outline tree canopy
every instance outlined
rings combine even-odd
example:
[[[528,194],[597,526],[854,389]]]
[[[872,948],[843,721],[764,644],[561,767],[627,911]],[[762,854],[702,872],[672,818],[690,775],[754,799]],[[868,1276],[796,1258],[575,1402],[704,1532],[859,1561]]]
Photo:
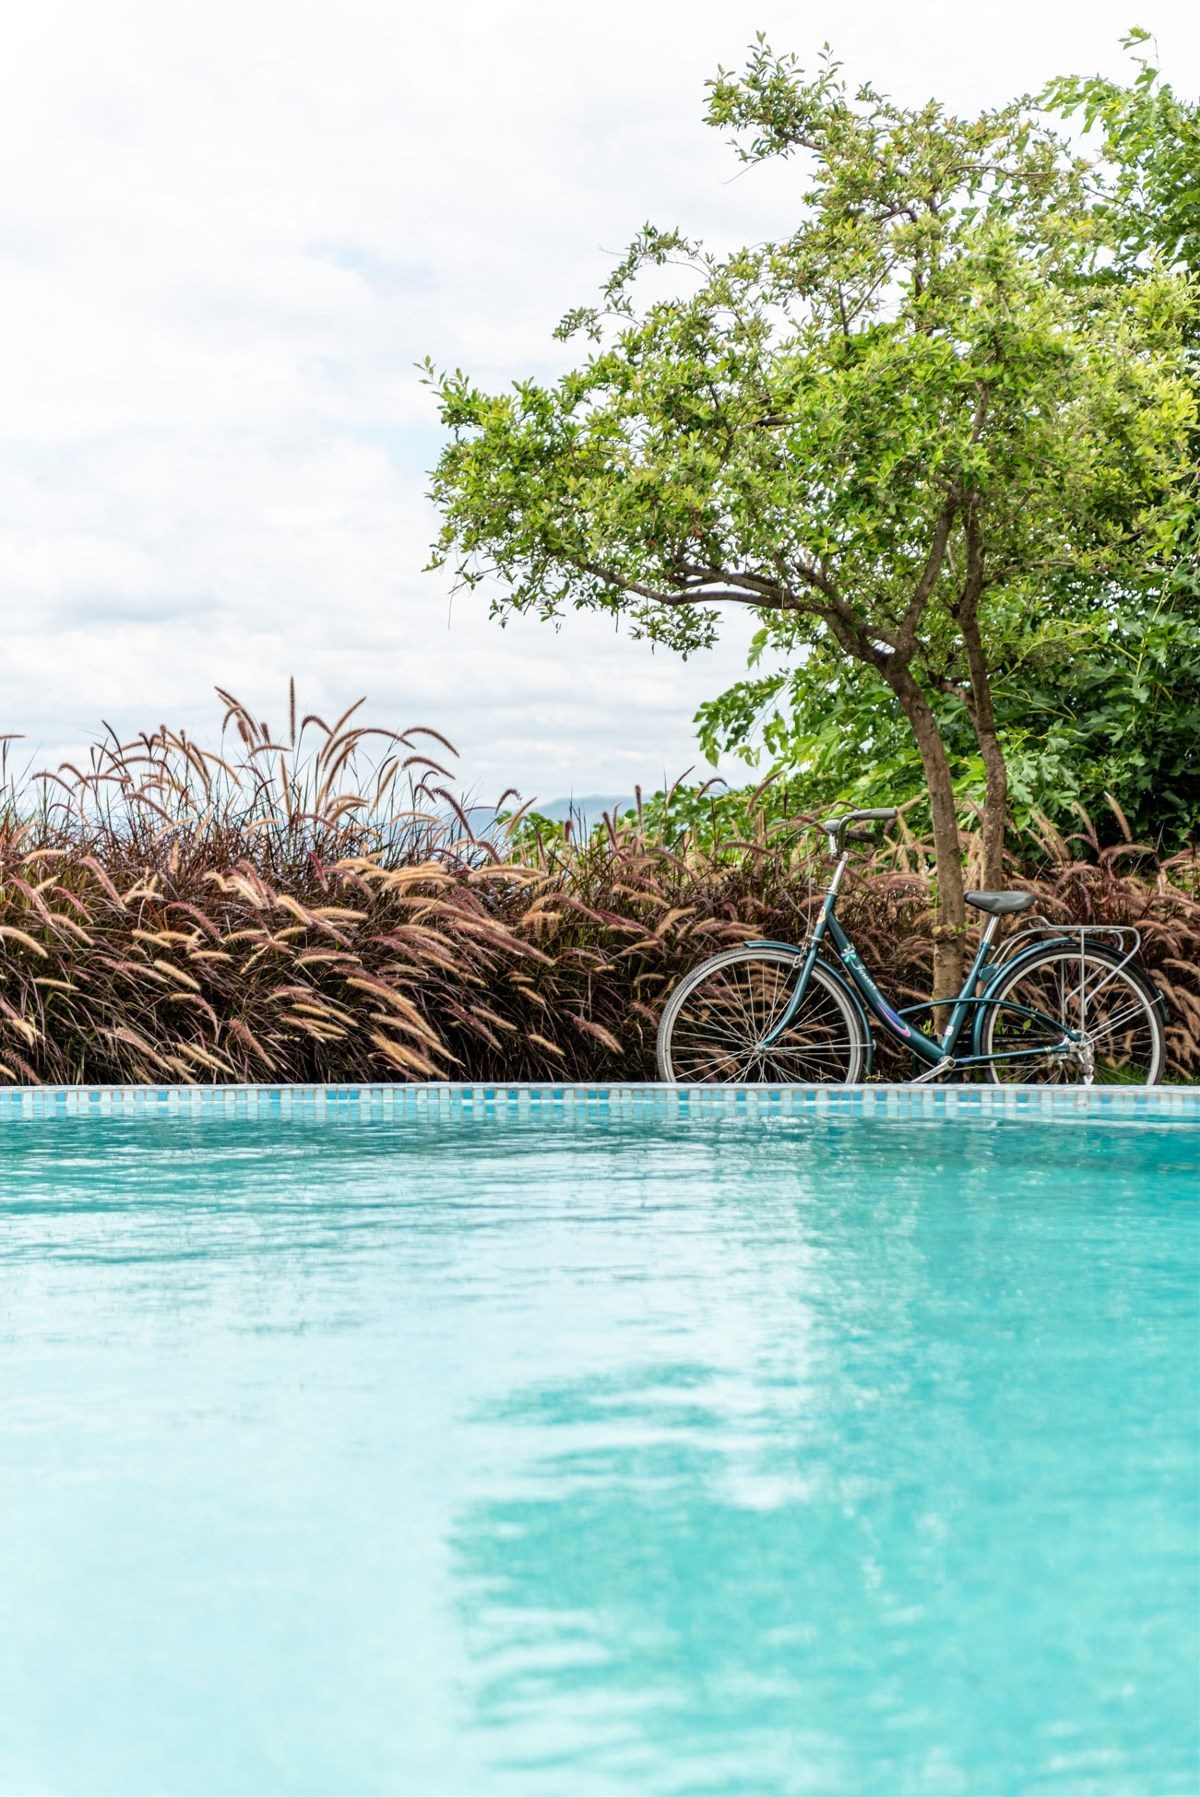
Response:
[[[1085,809],[1104,838],[1122,833],[1112,800],[1135,838],[1168,849],[1200,836],[1200,595],[1195,484],[1183,481],[1165,554],[1148,543],[1117,589],[1085,568],[1045,583],[1042,606],[1017,613],[1016,628],[997,646],[992,682],[997,729],[1008,770],[1011,813],[1021,823],[1040,811],[1065,828]],[[1086,171],[1091,209],[1102,223],[1099,246],[1074,278],[1118,288],[1158,265],[1194,275],[1200,264],[1200,105],[1180,99],[1141,53],[1149,34],[1135,30],[1125,41],[1138,60],[1128,85],[1100,77],[1064,77],[1051,82],[1037,102],[1045,112],[1080,123],[1100,162]],[[697,717],[702,744],[714,761],[722,749],[740,754],[756,771],[785,775],[792,800],[820,804],[839,796],[870,805],[889,793],[910,800],[924,788],[922,771],[904,722],[880,702],[878,687],[842,658],[816,653],[800,666],[752,675],[704,705]],[[944,691],[935,703],[961,799],[983,801],[986,781],[975,735],[960,703]],[[1200,314],[1193,306],[1182,323],[1194,381]],[[754,640],[754,659],[770,654],[765,631]],[[1193,432],[1190,461],[1200,456],[1200,438]]]
[[[852,90],[829,56],[813,77],[759,40],[741,76],[721,72],[709,88],[708,122],[731,133],[743,161],[795,160],[795,207],[787,236],[720,257],[678,231],[644,227],[595,305],[567,316],[559,335],[586,345],[580,364],[559,378],[490,395],[461,373],[430,373],[449,438],[432,480],[444,521],[434,560],[490,592],[494,608],[554,617],[570,606],[622,612],[637,633],[685,652],[712,640],[722,606],[750,607],[771,654],[852,674],[910,729],[929,797],[938,873],[938,995],[957,982],[964,922],[959,834],[942,699],[966,716],[985,772],[985,858],[998,879],[1008,779],[997,723],[991,670],[1010,643],[1047,625],[1065,585],[1120,598],[1153,559],[1170,559],[1189,478],[1188,440],[1197,418],[1186,348],[1196,297],[1186,274],[1153,257],[1116,280],[1094,279],[1117,243],[1112,182],[1073,152],[1029,101],[961,120],[936,105],[904,109],[868,85]],[[646,297],[642,275],[667,265],[680,272],[676,297]]]

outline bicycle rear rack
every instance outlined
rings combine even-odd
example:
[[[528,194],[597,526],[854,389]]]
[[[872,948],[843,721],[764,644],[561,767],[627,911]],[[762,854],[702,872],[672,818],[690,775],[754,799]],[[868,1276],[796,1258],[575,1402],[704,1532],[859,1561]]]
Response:
[[[1084,952],[1090,937],[1108,938],[1112,949],[1122,957],[1113,972],[1118,972],[1137,956],[1141,945],[1141,932],[1133,926],[1070,924],[1058,924],[1035,912],[1026,926],[998,945],[998,953],[991,961],[992,967],[997,969],[1010,961],[1019,945],[1027,940],[1047,936],[1077,940],[1080,955]]]

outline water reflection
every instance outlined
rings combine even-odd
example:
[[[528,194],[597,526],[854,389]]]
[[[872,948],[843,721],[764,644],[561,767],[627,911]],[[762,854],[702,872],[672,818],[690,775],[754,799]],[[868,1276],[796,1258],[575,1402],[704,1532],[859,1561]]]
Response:
[[[1195,1316],[1195,1265],[1163,1258],[1161,1244],[1179,1225],[1178,1143],[1139,1163],[1095,1142],[1037,1143],[1024,1171],[1011,1136],[974,1160],[899,1164],[882,1149],[838,1210],[836,1160],[824,1162],[825,1203],[786,1179],[722,1191],[722,1339],[705,1338],[715,1296],[689,1263],[675,1263],[695,1318],[691,1359],[626,1360],[578,1378],[551,1375],[508,1392],[474,1427],[506,1439],[505,1494],[467,1505],[452,1532],[457,1606],[474,1674],[468,1692],[480,1751],[502,1789],[841,1792],[1187,1788],[1194,1728],[1180,1729],[1196,1680],[1196,1632],[1183,1604],[1163,1600],[1197,1579],[1178,1519],[1195,1512],[1194,1430],[1179,1401],[1180,1314]],[[1057,1211],[1047,1202],[1045,1168],[1060,1158],[1076,1175]],[[1147,1192],[1152,1164],[1167,1201],[1157,1218]]]

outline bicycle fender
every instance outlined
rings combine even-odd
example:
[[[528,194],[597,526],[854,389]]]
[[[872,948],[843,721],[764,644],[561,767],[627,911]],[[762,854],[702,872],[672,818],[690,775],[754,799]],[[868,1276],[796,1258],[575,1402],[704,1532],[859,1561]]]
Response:
[[[819,957],[819,964],[824,972],[835,982],[850,1001],[862,1029],[865,1058],[864,1072],[869,1077],[873,1064],[874,1040],[870,1019],[860,996],[856,989],[840,968],[823,957]],[[765,939],[747,941],[743,946],[749,949],[768,949],[782,951],[802,961],[807,955],[808,948],[785,942]]]

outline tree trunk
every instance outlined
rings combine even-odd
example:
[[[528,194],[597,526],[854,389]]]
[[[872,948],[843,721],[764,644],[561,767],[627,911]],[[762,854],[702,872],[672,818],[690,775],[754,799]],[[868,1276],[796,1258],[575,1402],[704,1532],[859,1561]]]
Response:
[[[962,598],[955,612],[967,659],[971,689],[968,707],[984,766],[986,783],[983,826],[982,885],[987,890],[1004,890],[1005,880],[1003,860],[1007,814],[1007,770],[996,729],[987,658],[978,624],[978,608],[983,589],[984,555],[981,534],[974,514],[967,521],[968,573]]]
[[[980,705],[977,693],[971,708],[972,719],[985,770],[985,792],[982,852],[982,885],[984,890],[1005,890],[1004,853],[1007,813],[1007,769],[994,724],[989,690],[985,687],[986,706]]]
[[[934,714],[908,667],[888,669],[885,676],[905,711],[919,748],[930,799],[937,880],[937,918],[934,928],[934,973],[932,998],[942,1007],[957,997],[963,982],[965,937],[965,910],[961,854],[950,767]],[[937,1027],[944,1028],[945,1008],[934,1014]]]

